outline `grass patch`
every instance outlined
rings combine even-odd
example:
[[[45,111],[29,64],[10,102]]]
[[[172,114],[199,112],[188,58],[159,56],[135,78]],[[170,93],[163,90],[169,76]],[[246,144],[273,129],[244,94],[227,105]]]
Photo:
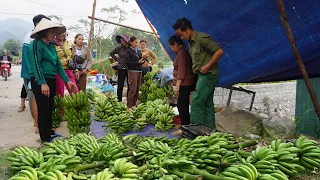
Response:
[[[5,180],[9,179],[9,177],[13,176],[13,172],[9,169],[10,165],[10,163],[7,159],[8,155],[9,155],[9,151],[7,150],[0,150],[0,178],[1,180]]]

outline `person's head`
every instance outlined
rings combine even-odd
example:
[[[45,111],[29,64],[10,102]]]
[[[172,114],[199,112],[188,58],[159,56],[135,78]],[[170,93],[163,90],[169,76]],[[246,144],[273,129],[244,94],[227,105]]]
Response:
[[[139,40],[134,36],[131,36],[130,39],[130,46],[133,48],[137,48],[139,44]]]
[[[141,49],[145,49],[147,44],[146,40],[142,40],[141,39],[140,44]]]
[[[50,28],[45,30],[44,30],[37,33],[37,38],[41,39],[45,39],[44,38],[48,40],[49,41],[55,40],[54,39],[56,36],[56,28]]]
[[[191,21],[186,18],[181,18],[180,20],[179,18],[173,26],[173,28],[176,32],[177,36],[183,38],[181,39],[190,40],[192,36],[193,30],[191,23]]]
[[[6,56],[7,54],[7,50],[3,50],[3,55]]]
[[[128,45],[129,37],[127,34],[120,34],[122,35],[117,35],[116,37],[116,41],[124,47]]]
[[[75,42],[74,40],[75,45],[79,46],[83,46],[84,45],[83,40],[84,42],[84,36],[81,34],[77,34],[75,37]]]
[[[56,39],[59,41],[65,41],[66,39],[67,34],[65,31],[64,33],[56,36]]]
[[[124,38],[121,37],[120,40],[121,47],[122,45],[123,47],[127,46],[127,43]]]
[[[47,20],[52,20],[44,15],[40,14],[36,16],[33,18],[34,27],[37,26],[38,23],[44,18],[49,19]]]
[[[171,51],[177,53],[182,47],[183,49],[183,43],[181,39],[176,36],[171,36],[168,41],[169,46],[171,50]]]

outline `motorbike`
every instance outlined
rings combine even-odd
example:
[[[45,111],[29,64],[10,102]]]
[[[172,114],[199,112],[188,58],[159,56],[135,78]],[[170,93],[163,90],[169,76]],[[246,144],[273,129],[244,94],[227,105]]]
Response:
[[[0,73],[3,78],[4,76],[5,81],[7,81],[7,78],[10,77],[11,72],[10,63],[12,62],[8,61],[0,61]]]

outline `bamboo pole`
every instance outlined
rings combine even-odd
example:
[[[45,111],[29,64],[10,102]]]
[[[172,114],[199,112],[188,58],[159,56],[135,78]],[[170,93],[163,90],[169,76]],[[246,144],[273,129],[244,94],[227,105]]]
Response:
[[[92,43],[94,31],[94,19],[93,19],[95,16],[96,4],[96,0],[94,0],[93,4],[92,15],[93,18],[91,20],[90,30],[89,34],[88,45],[88,50],[87,54],[89,55],[91,53]]]
[[[88,18],[90,18],[92,20],[96,20],[111,24],[127,28],[143,32],[145,33],[154,34],[153,32],[148,31],[137,28],[136,28],[129,26],[117,23],[112,22],[107,20],[102,19],[93,17],[94,16],[88,16]],[[156,34],[155,34],[156,36],[158,35]]]
[[[305,83],[308,90],[315,109],[315,111],[320,121],[320,108],[319,104],[318,99],[312,86],[310,79],[306,70],[300,54],[295,41],[290,25],[286,16],[285,8],[284,5],[283,0],[277,0],[277,3],[280,14],[281,20],[292,48],[293,53],[296,59],[296,61],[300,70]]]

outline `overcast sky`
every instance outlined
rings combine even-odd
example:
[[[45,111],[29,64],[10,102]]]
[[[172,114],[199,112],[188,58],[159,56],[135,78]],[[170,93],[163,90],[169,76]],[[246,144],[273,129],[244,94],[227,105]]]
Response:
[[[75,25],[79,19],[86,19],[89,14],[91,17],[92,10],[93,0],[0,0],[0,20],[8,18],[19,18],[28,21],[32,22],[32,17],[37,14],[51,15],[52,14],[57,15],[63,17],[63,22],[65,26]],[[103,13],[99,12],[103,8],[107,8],[116,5],[118,5],[128,12],[134,9],[141,12],[135,0],[129,0],[129,2],[124,4],[119,0],[97,0],[96,17],[104,19]],[[149,25],[147,23],[142,13],[135,15],[131,16],[129,19],[121,23],[123,24],[146,30],[150,31]]]

